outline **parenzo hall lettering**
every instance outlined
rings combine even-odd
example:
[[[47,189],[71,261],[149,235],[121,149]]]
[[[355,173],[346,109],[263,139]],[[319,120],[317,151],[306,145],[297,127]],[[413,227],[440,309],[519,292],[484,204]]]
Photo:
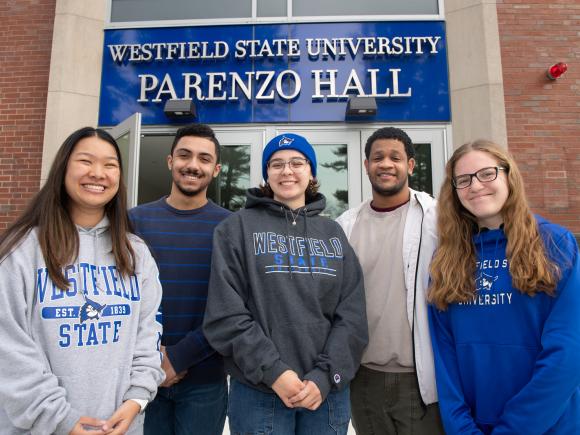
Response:
[[[231,47],[226,41],[193,41],[132,44],[112,44],[107,46],[112,60],[120,66],[131,63],[158,62],[188,62],[193,64],[204,61],[237,61],[263,59],[282,59],[289,63],[299,60],[304,53],[309,61],[354,59],[359,54],[366,58],[384,58],[404,56],[432,56],[438,54],[441,36],[396,36],[390,37],[373,37],[309,38],[303,39],[239,40]],[[303,87],[302,79],[298,73],[289,68],[280,71],[266,70],[240,72],[230,71],[200,73],[186,72],[176,79],[166,72],[161,78],[154,74],[139,74],[140,89],[137,101],[141,103],[158,103],[166,99],[195,99],[199,101],[235,101],[241,99],[264,101],[273,100],[277,97],[286,101],[294,100],[301,92]],[[316,102],[326,99],[345,100],[352,95],[382,98],[410,98],[413,92],[411,87],[402,88],[400,84],[403,73],[400,68],[370,68],[363,71],[352,69],[339,72],[345,76],[340,78],[338,69],[311,69],[310,74],[313,82],[311,98]]]

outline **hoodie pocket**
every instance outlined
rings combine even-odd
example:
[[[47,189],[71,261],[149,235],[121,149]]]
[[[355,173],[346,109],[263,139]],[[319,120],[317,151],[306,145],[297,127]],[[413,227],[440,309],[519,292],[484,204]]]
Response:
[[[323,353],[324,349],[331,327],[331,323],[327,320],[314,322],[286,324],[280,325],[273,329],[271,337],[281,357],[281,360],[287,364],[294,370],[302,374],[306,373],[313,369],[319,355]]]
[[[67,400],[84,415],[89,415],[97,418],[108,419],[122,402],[122,391],[126,391],[128,387],[120,385],[125,383],[120,369],[114,369],[98,370],[88,365],[83,368],[83,373],[78,373],[78,368],[76,374],[57,376],[59,384],[67,391]]]

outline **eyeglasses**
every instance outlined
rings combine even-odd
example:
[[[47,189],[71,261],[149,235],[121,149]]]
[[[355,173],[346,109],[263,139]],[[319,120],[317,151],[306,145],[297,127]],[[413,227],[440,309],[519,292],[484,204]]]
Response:
[[[494,167],[486,167],[481,169],[474,173],[468,174],[463,174],[452,178],[452,182],[453,186],[457,189],[463,189],[469,187],[472,183],[473,177],[476,177],[481,183],[486,183],[494,181],[497,177],[500,170],[507,171],[507,168],[499,166]]]
[[[306,168],[309,163],[308,159],[296,157],[286,161],[279,159],[270,160],[267,165],[269,169],[273,172],[278,173],[282,172],[288,163],[290,168],[293,172],[298,173],[302,172]]]

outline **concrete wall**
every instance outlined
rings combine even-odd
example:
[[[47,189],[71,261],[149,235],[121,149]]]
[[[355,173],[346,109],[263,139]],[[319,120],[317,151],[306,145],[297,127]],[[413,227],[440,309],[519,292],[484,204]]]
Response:
[[[501,56],[496,9],[496,1],[484,0],[445,0],[446,27],[447,33],[453,132],[453,143],[455,148],[466,142],[481,138],[485,138],[507,146],[507,141]]]
[[[103,43],[103,31],[106,0],[56,0],[56,13],[54,21],[54,33],[51,54],[50,74],[48,89],[41,182],[45,180],[54,156],[60,145],[71,132],[83,126],[96,126],[98,113]]]

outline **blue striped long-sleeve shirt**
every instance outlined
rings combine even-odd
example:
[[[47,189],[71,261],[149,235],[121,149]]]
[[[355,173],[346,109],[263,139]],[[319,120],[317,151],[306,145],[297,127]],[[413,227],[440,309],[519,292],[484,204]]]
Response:
[[[221,358],[209,345],[202,331],[203,316],[205,311],[211,262],[213,232],[215,227],[231,213],[210,201],[201,208],[190,210],[179,210],[168,205],[165,198],[133,208],[129,214],[136,234],[146,241],[158,265],[163,292],[162,303],[163,332],[162,343],[176,372],[188,370],[188,374],[184,380],[196,384],[217,382],[225,376]]]

